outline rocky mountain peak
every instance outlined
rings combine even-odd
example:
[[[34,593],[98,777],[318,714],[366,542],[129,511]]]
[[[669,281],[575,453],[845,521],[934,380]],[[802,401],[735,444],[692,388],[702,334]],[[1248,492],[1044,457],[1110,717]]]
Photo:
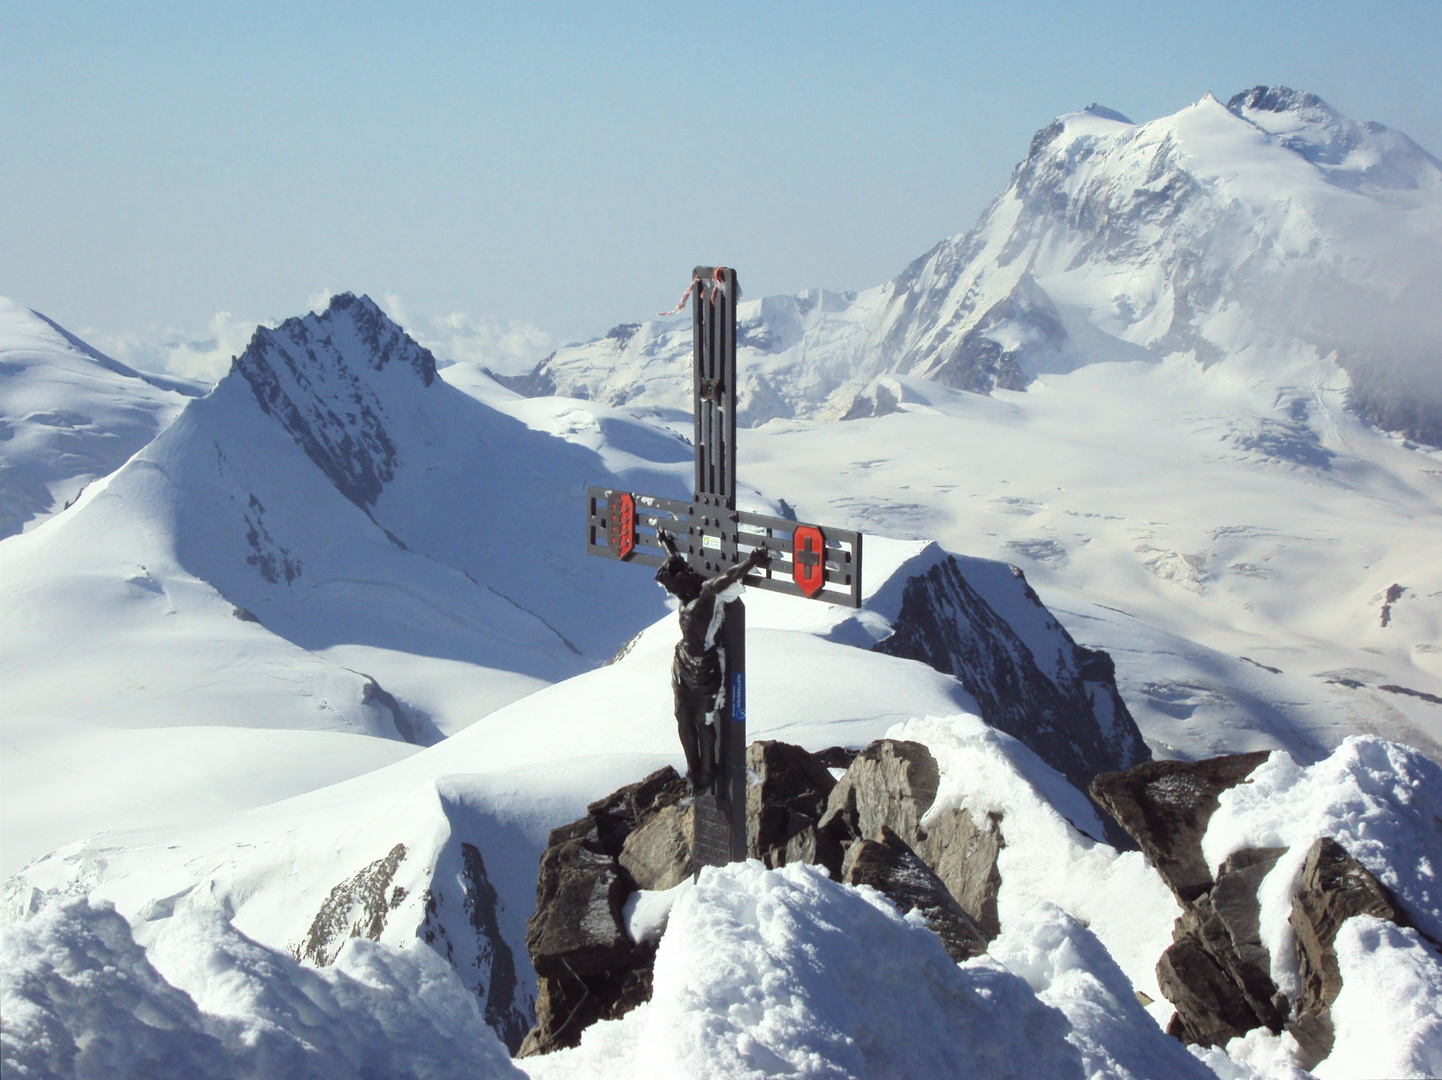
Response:
[[[1120,112],[1094,102],[1086,107],[1082,112],[1089,115],[1130,125],[1135,124],[1132,120]]]
[[[1313,93],[1295,90],[1289,87],[1260,85],[1238,93],[1227,102],[1227,108],[1239,116],[1248,111],[1281,113],[1288,112],[1304,115],[1308,113],[1321,114],[1330,119],[1335,119],[1339,116],[1325,101]]]
[[[245,380],[262,410],[278,422],[345,496],[362,508],[373,506],[385,483],[393,477],[397,461],[396,443],[386,426],[384,398],[405,392],[406,387],[429,388],[436,380],[436,363],[430,351],[417,344],[368,297],[345,293],[333,297],[324,312],[287,320],[274,330],[259,326],[246,350],[232,362],[231,376]]]

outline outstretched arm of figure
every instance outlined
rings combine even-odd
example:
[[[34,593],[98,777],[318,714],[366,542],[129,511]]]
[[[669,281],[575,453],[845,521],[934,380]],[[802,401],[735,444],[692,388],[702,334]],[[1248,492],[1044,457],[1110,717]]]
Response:
[[[707,581],[704,588],[713,593],[720,593],[741,581],[743,577],[757,567],[769,562],[769,555],[763,545],[753,548],[747,559],[720,575]]]
[[[668,532],[658,528],[657,533],[658,542],[670,557],[676,557],[679,553],[673,538]]]

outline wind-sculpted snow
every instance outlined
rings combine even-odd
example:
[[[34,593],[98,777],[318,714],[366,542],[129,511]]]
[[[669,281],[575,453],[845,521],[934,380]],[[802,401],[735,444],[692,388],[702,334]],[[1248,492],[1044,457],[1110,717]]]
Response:
[[[200,907],[177,909],[146,951],[136,944],[126,921],[107,905],[77,899],[52,902],[27,922],[6,927],[0,942],[4,1024],[3,1061],[6,1076],[78,1080],[101,1076],[117,1080],[321,1078],[364,1076],[379,1080],[516,1077],[503,1047],[483,1023],[473,1000],[447,965],[426,948],[400,950],[363,941],[352,942],[330,968],[314,971],[239,934],[217,910]]]
[[[1350,1080],[1361,1077],[1434,1077],[1442,1075],[1442,958],[1435,941],[1429,944],[1416,931],[1361,914],[1344,923],[1335,941],[1343,987],[1331,1009],[1338,1039],[1330,1056],[1313,1071],[1322,1080]]]
[[[837,885],[811,866],[797,865],[770,872],[756,862],[703,871],[698,883],[675,900],[656,956],[653,999],[618,1021],[600,1021],[585,1032],[580,1046],[524,1062],[535,1080],[612,1076],[698,1078],[906,1076],[918,1080],[934,1077],[1206,1077],[1210,1075],[1144,1013],[1106,952],[1082,926],[1054,909],[1003,937],[998,954],[955,966],[917,914],[904,917],[875,890]]]
[[[1156,959],[1170,942],[1172,924],[1180,911],[1173,897],[1139,851],[1120,852],[1100,840],[1105,830],[1088,798],[1020,742],[968,715],[911,719],[888,730],[887,737],[922,742],[936,759],[941,776],[936,797],[921,824],[926,828],[959,806],[980,822],[997,815],[1005,842],[996,860],[1001,880],[997,901],[1003,935],[1028,923],[1037,904],[1052,904],[1084,922],[1136,988],[1160,1000],[1155,971]]]

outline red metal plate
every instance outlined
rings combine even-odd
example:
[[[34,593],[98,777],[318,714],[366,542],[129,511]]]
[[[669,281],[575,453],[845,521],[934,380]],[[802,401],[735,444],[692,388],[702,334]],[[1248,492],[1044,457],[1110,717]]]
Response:
[[[633,495],[623,492],[611,492],[607,500],[607,524],[609,545],[616,551],[618,560],[626,560],[634,550],[635,542],[635,507]]]
[[[804,595],[809,598],[820,592],[825,581],[825,547],[824,538],[820,530],[814,526],[800,525],[795,528],[793,535],[793,579]]]

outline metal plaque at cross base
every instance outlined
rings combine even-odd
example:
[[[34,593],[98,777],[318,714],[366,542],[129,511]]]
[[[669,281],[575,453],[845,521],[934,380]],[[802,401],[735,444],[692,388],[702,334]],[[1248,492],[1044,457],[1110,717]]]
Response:
[[[696,452],[693,496],[687,501],[590,486],[586,492],[587,554],[657,568],[668,561],[658,535],[664,530],[688,565],[707,579],[736,568],[760,547],[770,560],[743,578],[746,586],[851,607],[861,607],[861,533],[736,510],[736,409],[737,405],[736,308],[741,293],[734,269],[698,265],[683,303],[690,299],[693,331],[693,441]],[[723,659],[722,685],[715,714],[719,763],[710,789],[696,791],[693,806],[693,858],[698,867],[746,859],[746,707],[744,603],[737,599],[725,605],[719,643]]]

